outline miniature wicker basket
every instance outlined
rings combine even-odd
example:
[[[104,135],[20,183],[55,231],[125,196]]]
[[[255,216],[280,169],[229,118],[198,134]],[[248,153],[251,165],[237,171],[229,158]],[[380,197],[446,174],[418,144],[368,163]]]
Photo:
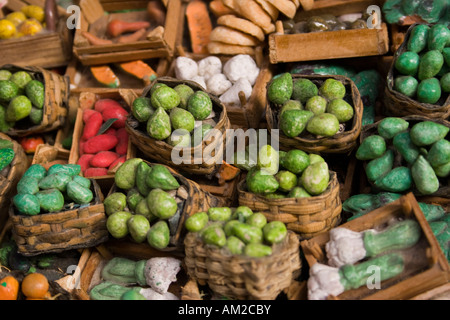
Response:
[[[430,121],[444,125],[450,128],[450,122],[442,119],[434,119],[418,115],[410,115],[410,116],[401,117],[410,123],[409,129],[413,124],[424,121]],[[450,190],[449,177],[445,178],[438,178],[440,183],[439,189],[434,193],[426,196],[428,197],[437,197],[450,198]],[[377,128],[380,121],[373,124],[365,126],[361,133],[360,139],[360,143],[366,138],[371,135],[378,134]],[[425,196],[418,191],[419,190],[415,189],[410,191],[417,197]],[[396,164],[401,165],[397,158],[394,162],[394,168]],[[367,165],[368,161],[364,161],[363,164],[364,170]],[[367,182],[373,187],[375,185],[371,182]],[[448,134],[446,139],[449,139],[450,134]],[[367,177],[365,180],[368,181]]]
[[[330,181],[327,189],[321,195],[304,198],[293,198],[271,199],[247,191],[246,182],[242,180],[238,187],[238,198],[240,206],[247,206],[255,212],[260,212],[264,214],[268,221],[280,221],[286,224],[288,230],[294,231],[303,239],[311,238],[318,234],[329,230],[339,224],[341,220],[342,203],[340,197],[340,188],[336,173],[330,170]]]
[[[274,300],[299,274],[301,270],[301,265],[298,236],[290,231],[283,242],[274,246],[272,255],[260,258],[253,258],[240,255],[225,254],[221,249],[211,245],[206,245],[196,233],[187,233],[185,240],[185,263],[188,275],[200,285],[208,285],[212,291],[228,298],[240,300]]]
[[[22,71],[26,71],[32,74],[38,80],[43,82],[45,89],[45,94],[43,112],[43,118],[40,124],[36,125],[15,127],[8,130],[7,134],[14,137],[20,137],[52,131],[61,127],[64,125],[68,111],[69,87],[70,83],[67,77],[64,77],[53,72],[40,67],[31,66],[29,67],[22,67],[14,65],[5,65],[0,68],[13,72]]]
[[[407,45],[412,29],[418,24],[414,24],[408,29],[402,44],[395,53],[387,77],[384,98],[385,114],[392,116],[397,116],[401,117],[406,116],[415,115],[427,117],[433,119],[448,119],[450,116],[450,95],[443,96],[437,104],[421,103],[393,89],[396,72],[395,68],[395,64],[397,57],[407,50]]]
[[[302,78],[309,79],[319,87],[325,80],[330,78],[341,81],[346,86],[347,98],[354,109],[354,115],[351,123],[347,124],[348,128],[331,137],[317,137],[304,131],[301,135],[293,138],[286,137],[281,131],[279,135],[280,147],[287,150],[294,149],[299,149],[309,153],[323,153],[338,154],[349,153],[354,149],[357,144],[362,127],[363,105],[360,94],[356,86],[352,80],[346,77],[337,75],[310,75],[292,74],[293,80]],[[266,118],[269,131],[275,129],[279,129],[279,118],[278,114],[281,106],[272,104],[267,99],[266,110]],[[266,85],[269,87],[273,80]]]
[[[206,211],[211,207],[220,207],[226,205],[225,199],[215,196],[204,190],[195,182],[185,177],[171,168],[166,166],[170,172],[177,180],[181,186],[185,186],[187,189],[187,198],[184,203],[183,209],[178,222],[178,226],[175,233],[170,236],[169,246],[166,248],[157,250],[164,251],[177,251],[184,252],[183,242],[186,234],[185,221],[188,217],[197,212]],[[115,192],[122,192],[114,183],[108,194],[108,196]],[[154,164],[144,160],[150,167]]]
[[[224,155],[226,136],[226,130],[230,128],[230,122],[228,118],[226,109],[216,96],[208,94],[212,100],[214,113],[216,113],[217,123],[214,129],[221,132],[223,139],[215,139],[212,141],[207,137],[202,141],[201,145],[193,148],[189,148],[190,154],[190,163],[175,164],[172,160],[172,153],[173,147],[164,141],[159,141],[152,138],[147,134],[145,127],[139,124],[131,114],[126,121],[126,128],[134,145],[148,157],[156,162],[165,164],[178,170],[192,174],[213,177],[222,163]],[[143,96],[148,96],[151,89],[156,83],[163,83],[171,87],[181,84],[186,84],[195,90],[205,90],[195,82],[178,80],[168,77],[161,77],[156,80],[143,91]],[[213,157],[206,162],[202,159],[197,159],[199,154],[202,158],[205,154]]]
[[[13,225],[12,232],[13,237],[18,247],[18,251],[25,256],[33,256],[45,253],[57,253],[69,250],[96,246],[108,240],[108,231],[106,227],[106,216],[103,201],[103,195],[98,184],[94,179],[90,179],[92,184],[92,188],[94,193],[94,199],[89,205],[70,210],[53,213],[41,214],[33,216],[29,216],[18,214],[15,209],[14,204],[10,203],[9,216]]]
[[[7,211],[9,207],[12,196],[16,189],[17,184],[28,167],[28,159],[26,153],[18,142],[12,139],[8,136],[6,134],[0,133],[0,138],[6,140],[12,141],[13,145],[13,149],[15,154],[14,158],[10,165],[10,169],[7,178],[0,174],[0,225],[4,225],[4,223],[7,219]]]

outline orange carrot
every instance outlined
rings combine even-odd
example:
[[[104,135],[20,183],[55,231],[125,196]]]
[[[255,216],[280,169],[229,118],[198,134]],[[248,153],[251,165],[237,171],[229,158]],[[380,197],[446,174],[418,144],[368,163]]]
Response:
[[[108,23],[107,30],[108,34],[113,37],[116,37],[128,32],[134,32],[144,28],[145,29],[150,27],[150,23],[146,21],[127,22],[122,20],[114,19]]]
[[[83,31],[82,34],[89,42],[92,45],[106,45],[114,43],[111,40],[107,39],[102,39],[98,37],[87,31]]]
[[[209,42],[210,34],[212,30],[212,24],[206,4],[203,1],[197,0],[188,3],[186,10],[186,16],[191,40],[192,52],[199,54],[208,54],[208,50],[207,46]]]
[[[118,43],[127,43],[136,42],[140,40],[146,33],[146,29],[144,28],[139,30],[134,33],[127,35],[120,36],[118,40]]]

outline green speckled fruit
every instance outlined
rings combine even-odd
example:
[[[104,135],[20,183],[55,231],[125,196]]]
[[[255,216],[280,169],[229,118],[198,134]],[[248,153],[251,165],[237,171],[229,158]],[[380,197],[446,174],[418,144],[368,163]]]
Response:
[[[440,84],[442,91],[446,93],[450,93],[450,72],[443,75],[440,80]]]
[[[450,129],[446,126],[432,121],[423,121],[414,125],[411,129],[410,134],[412,142],[419,147],[424,146],[430,145],[446,137]]]
[[[172,131],[171,127],[170,118],[169,116],[163,108],[158,108],[155,112],[149,119],[147,123],[147,131],[148,135],[156,140],[163,140],[169,137]]]
[[[210,115],[213,109],[213,105],[211,99],[207,93],[202,91],[196,91],[189,99],[187,109],[193,116],[195,120],[199,121],[207,119]]]
[[[57,212],[61,211],[64,206],[64,197],[62,193],[58,190],[56,189],[51,189],[47,190],[42,190],[35,194],[38,199],[42,210],[48,212]]]
[[[327,189],[330,177],[328,166],[326,162],[319,162],[311,165],[307,167],[304,171],[301,176],[301,183],[303,187],[309,194],[314,195],[319,195]]]
[[[267,92],[268,100],[273,103],[281,105],[285,103],[286,101],[290,99],[293,93],[293,81],[292,76],[288,71],[275,78],[272,81],[268,88]]]
[[[412,185],[412,180],[411,171],[408,167],[400,166],[393,169],[382,177],[375,181],[375,186],[382,190],[392,192],[402,192],[406,191],[410,189]]]
[[[394,83],[394,90],[407,96],[412,98],[416,96],[418,84],[419,84],[418,80],[415,77],[411,76],[399,76],[395,78]]]
[[[338,99],[342,99],[344,98],[346,93],[346,89],[343,83],[337,80],[333,79],[328,79],[320,86],[319,90],[319,94],[328,100]]]
[[[311,118],[307,124],[306,130],[310,133],[320,136],[333,137],[339,130],[339,121],[337,117],[333,114],[329,113],[322,113],[324,114],[316,115]]]
[[[314,116],[313,112],[306,110],[286,110],[281,116],[279,121],[279,125],[280,129],[286,136],[291,138],[296,137],[302,133],[305,129],[309,120]]]
[[[156,89],[151,95],[151,103],[154,108],[162,108],[165,110],[170,110],[176,107],[180,104],[180,97],[176,91],[172,88],[167,86],[161,86]]]
[[[312,97],[306,102],[305,109],[306,110],[313,112],[316,116],[320,114],[325,113],[325,112],[327,108],[327,100],[324,98],[320,96],[315,96],[313,97]]]
[[[442,67],[444,63],[444,58],[441,52],[437,50],[431,50],[426,53],[421,57],[419,65],[418,74],[418,79],[421,80],[432,78],[438,74]]]
[[[419,84],[417,90],[417,99],[419,102],[426,103],[434,104],[434,103],[438,102],[441,96],[442,92],[439,80],[436,78],[427,78],[429,79],[422,80]]]
[[[334,99],[329,102],[327,106],[326,112],[335,115],[339,122],[342,123],[346,122],[352,119],[354,115],[354,111],[352,106],[344,100],[342,99]]]
[[[195,120],[193,115],[189,112],[184,109],[176,107],[171,110],[170,115],[170,120],[172,127],[174,130],[181,129],[187,130],[189,132],[193,131],[195,126]]]
[[[0,149],[0,171],[2,170],[10,164],[13,160],[15,156],[15,153],[13,149],[11,148],[3,148],[5,149]]]
[[[429,30],[430,28],[428,25],[424,24],[419,24],[413,28],[410,34],[409,39],[407,43],[407,50],[412,52],[419,53],[424,49],[427,47],[428,35]]]
[[[371,135],[364,139],[358,148],[356,154],[356,158],[359,160],[371,160],[379,157],[383,155],[386,151],[386,142],[384,138],[378,135]]]
[[[397,117],[387,117],[380,121],[380,122],[377,127],[378,133],[381,136],[386,139],[391,139],[396,135],[401,132],[407,130],[409,126],[409,123],[405,120],[401,118]]]
[[[298,100],[303,104],[305,104],[311,97],[316,96],[317,96],[319,91],[318,90],[317,86],[310,80],[301,78],[302,79],[295,79],[293,82],[293,88],[292,99],[297,100]]]
[[[409,75],[413,76],[418,72],[419,64],[420,58],[419,60],[419,56],[417,53],[413,52],[406,51],[399,55],[396,60],[394,65],[396,70],[401,74],[404,75]]]

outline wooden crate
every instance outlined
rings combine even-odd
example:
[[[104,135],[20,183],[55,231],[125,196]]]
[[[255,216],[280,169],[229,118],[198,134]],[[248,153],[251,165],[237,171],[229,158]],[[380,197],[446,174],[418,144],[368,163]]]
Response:
[[[364,29],[318,32],[314,33],[294,34],[284,34],[282,21],[276,21],[276,32],[269,35],[268,40],[270,61],[272,64],[299,61],[307,61],[367,56],[382,55],[388,52],[389,48],[389,44],[388,29],[385,23],[381,23],[381,29]],[[313,9],[309,11],[305,11],[299,10],[294,18],[295,21],[312,16],[323,14],[332,14],[337,16],[349,13],[365,13],[367,8],[371,5],[377,4],[377,1],[358,0],[342,1],[337,0],[327,1],[315,1]]]
[[[46,68],[53,68],[67,65],[71,58],[72,54],[72,46],[73,36],[72,31],[67,28],[66,21],[68,17],[67,12],[60,6],[58,11],[60,18],[58,22],[56,32],[44,32],[31,36],[16,39],[0,40],[1,51],[0,58],[0,65],[11,64],[22,66],[38,66]],[[13,11],[19,11],[23,6],[31,4],[45,7],[45,0],[9,0],[6,6],[2,9],[4,15]]]
[[[89,31],[100,37],[105,36],[105,31],[108,21],[116,18],[127,21],[136,21],[149,20],[146,10],[142,10],[123,13],[112,13],[107,15],[99,0],[80,0],[81,14],[81,28],[76,30],[74,41],[74,54],[80,60],[83,65],[99,65],[136,60],[142,60],[156,58],[169,58],[173,55],[176,38],[179,27],[181,11],[181,0],[172,0],[167,3],[167,9],[165,25],[162,28],[161,32],[157,32],[150,38],[135,42],[123,44],[99,45],[95,46],[91,45],[82,35],[82,31]]]
[[[105,264],[111,259],[118,256],[136,261],[156,257],[172,257],[182,260],[181,256],[174,255],[170,253],[158,251],[144,244],[135,244],[125,243],[118,241],[112,240],[94,248],[89,248],[84,251],[76,272],[73,276],[67,278],[66,281],[72,288],[72,292],[77,299],[82,300],[90,300],[89,292],[93,287],[101,282],[100,273]],[[177,275],[177,281],[171,284],[169,291],[178,297],[182,297],[182,287],[187,281],[187,277],[182,268]]]
[[[103,8],[106,12],[111,12],[123,10],[134,9],[142,9],[147,7],[148,1],[144,0],[134,0],[130,1],[118,0],[100,0],[100,2]]]
[[[88,95],[88,97],[96,100],[101,99],[113,99],[123,103],[126,109],[127,105],[129,113],[131,109],[131,104],[129,98],[130,91],[125,89],[98,89],[96,90],[86,91],[78,93],[78,96],[80,100],[84,99],[84,95]],[[85,106],[81,101],[77,112],[77,116],[73,133],[73,140],[68,163],[71,164],[76,164],[80,156],[79,144],[84,127],[83,116],[83,108],[87,107],[94,108],[93,104]],[[114,171],[105,176],[91,177],[95,179],[100,186],[105,195],[107,194],[114,182]],[[127,155],[127,159],[133,158],[135,154],[135,149],[129,138]]]
[[[408,218],[413,219],[419,223],[422,233],[421,237],[418,243],[412,247],[403,251],[405,258],[405,270],[398,276],[381,282],[381,289],[374,291],[364,286],[357,289],[349,290],[335,297],[328,297],[328,299],[343,300],[401,300],[410,299],[424,292],[448,283],[450,276],[450,267],[440,247],[413,194],[410,193],[387,205],[339,226],[357,232],[361,232],[365,230],[382,226],[392,219],[403,219]],[[325,245],[329,240],[329,233],[327,232],[308,240],[302,241],[300,245],[303,250],[307,262],[310,267],[316,263],[326,263]]]
[[[263,48],[259,47],[256,55],[252,57],[260,69],[260,72],[253,87],[252,94],[246,102],[245,96],[241,93],[240,97],[241,105],[225,105],[229,119],[233,128],[243,128],[241,129],[251,128],[258,129],[262,118],[263,118],[266,102],[266,88],[267,82],[269,82],[273,75],[272,69],[267,57],[263,56],[262,49]],[[198,62],[202,59],[207,57],[209,55],[189,53],[185,52],[181,46],[177,46],[176,56],[184,56],[192,59]],[[175,77],[175,65],[174,58],[167,72],[167,76]],[[221,59],[223,64],[233,56],[219,55],[215,55]]]
[[[62,164],[67,164],[70,154],[69,150],[46,144],[42,144],[37,147],[32,160],[32,164],[40,164],[44,166],[47,170],[53,164],[59,163]]]

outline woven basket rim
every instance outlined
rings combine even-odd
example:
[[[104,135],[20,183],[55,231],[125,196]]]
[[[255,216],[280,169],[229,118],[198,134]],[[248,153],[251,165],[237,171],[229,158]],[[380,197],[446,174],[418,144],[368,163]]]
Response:
[[[407,50],[407,45],[410,35],[412,31],[419,23],[415,23],[409,27],[405,35],[404,41],[402,43],[395,52],[392,60],[390,66],[387,76],[386,80],[385,95],[389,102],[389,98],[395,105],[401,104],[401,107],[410,109],[409,111],[413,114],[416,112],[425,112],[429,113],[436,112],[442,112],[448,117],[450,114],[450,94],[447,93],[447,97],[443,105],[439,105],[426,103],[422,103],[399,92],[393,89],[394,82],[395,76],[395,63],[398,56]],[[397,108],[393,108],[388,110],[397,110]],[[434,24],[427,24],[426,25],[431,26]]]
[[[321,75],[315,74],[311,75],[299,74],[292,74],[293,80],[302,78],[322,82],[327,79],[331,78],[340,81],[351,88],[351,92],[346,92],[352,96],[352,106],[354,110],[354,114],[351,128],[335,135],[331,137],[307,138],[300,136],[290,138],[286,136],[281,131],[279,136],[282,143],[298,146],[300,149],[305,148],[322,147],[320,151],[324,151],[333,148],[334,145],[343,144],[343,151],[351,151],[354,147],[354,143],[357,139],[361,131],[362,125],[363,109],[363,105],[359,91],[353,81],[348,77],[340,75]],[[278,111],[273,110],[271,102],[267,99],[266,106],[266,118],[268,126],[268,130],[278,129],[275,118]],[[265,85],[267,89],[273,81],[273,79]]]

